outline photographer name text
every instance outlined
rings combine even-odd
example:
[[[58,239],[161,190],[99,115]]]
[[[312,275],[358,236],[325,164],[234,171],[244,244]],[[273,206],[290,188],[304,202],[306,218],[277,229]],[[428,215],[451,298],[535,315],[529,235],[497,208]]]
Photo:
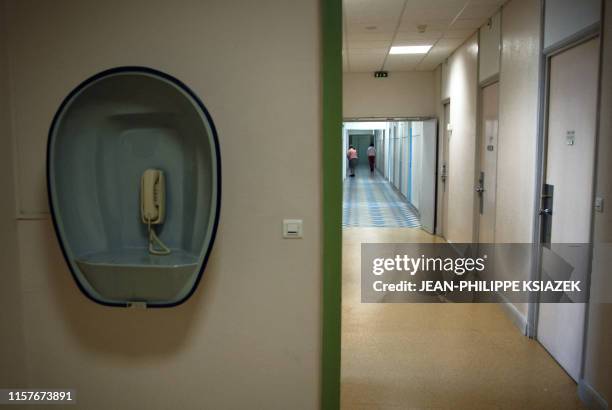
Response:
[[[499,280],[491,281],[468,281],[464,280],[458,281],[428,280],[418,282],[406,281],[402,281],[395,283],[387,283],[380,281],[373,281],[373,289],[377,292],[451,292],[456,291],[479,292],[580,292],[581,281],[523,281],[519,280],[509,281],[503,281]]]

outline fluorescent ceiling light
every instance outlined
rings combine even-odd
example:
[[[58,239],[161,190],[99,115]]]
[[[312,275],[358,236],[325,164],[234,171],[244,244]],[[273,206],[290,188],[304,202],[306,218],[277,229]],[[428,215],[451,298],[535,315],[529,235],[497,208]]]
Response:
[[[432,45],[420,45],[418,46],[395,46],[391,47],[389,54],[425,54],[431,49]]]

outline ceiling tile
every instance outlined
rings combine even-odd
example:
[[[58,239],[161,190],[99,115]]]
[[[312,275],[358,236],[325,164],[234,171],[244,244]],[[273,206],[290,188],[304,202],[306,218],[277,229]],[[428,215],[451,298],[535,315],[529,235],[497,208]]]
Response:
[[[407,0],[407,9],[411,9],[414,10],[427,8],[430,9],[438,9],[453,8],[458,10],[462,8],[469,0]]]
[[[429,52],[426,57],[433,56],[441,56],[445,57],[447,56],[454,51],[454,47],[452,47],[449,45],[445,45],[444,43],[438,42]]]
[[[458,15],[462,8],[463,7],[444,7],[442,8],[407,8],[402,18],[402,22],[424,24],[428,21],[444,20],[451,21]]]
[[[344,52],[343,63],[344,69],[353,72],[370,72],[380,69],[386,57],[385,69],[393,71],[432,70],[442,62],[496,12],[505,0],[343,0],[344,12]],[[435,44],[427,55],[386,55],[393,40],[393,45],[414,45]],[[425,33],[419,33],[418,25],[426,25]],[[405,12],[400,16],[403,8]]]
[[[459,18],[464,19],[486,19],[493,15],[497,10],[499,8],[497,4],[484,4],[478,5],[470,3],[462,12]]]
[[[443,38],[438,41],[435,45],[430,52],[449,52],[449,54],[461,45],[466,39],[447,39]]]
[[[348,45],[351,50],[358,49],[370,49],[383,48],[388,49],[391,43],[390,41],[376,40],[354,40],[352,39],[348,41]]]
[[[388,46],[383,48],[363,49],[351,49],[349,52],[349,57],[355,56],[358,55],[362,55],[383,56],[387,55],[388,50]]]
[[[427,41],[421,40],[405,40],[401,41],[396,41],[391,45],[394,46],[416,46],[427,45],[431,45],[435,44],[437,40],[431,40]]]
[[[443,31],[449,28],[452,19],[430,19],[425,21],[424,20],[414,21],[402,21],[398,29],[399,32],[411,32],[415,33],[418,32],[417,26],[424,24],[427,26],[426,30],[431,31]]]
[[[396,42],[408,41],[412,41],[414,40],[423,42],[429,40],[436,40],[443,36],[443,31],[426,31],[425,33],[411,32],[398,32],[395,39]]]
[[[397,19],[404,5],[404,0],[378,0],[374,1],[368,0],[343,0],[345,16],[350,20],[355,19],[360,20],[360,19],[383,18]]]
[[[460,18],[455,21],[451,27],[451,29],[471,29],[475,31],[476,30],[487,20],[485,19],[468,19]]]
[[[450,39],[466,39],[473,34],[476,30],[474,29],[450,29],[444,33],[443,38]]]
[[[421,53],[421,55],[389,55],[387,59],[385,64],[384,69],[390,71],[411,71],[415,69],[418,64],[424,57]]]
[[[348,32],[370,33],[375,32],[388,32],[393,33],[397,25],[397,19],[393,20],[377,20],[372,19],[368,21],[347,21],[346,28]]]
[[[471,0],[469,4],[472,6],[476,6],[497,5],[495,6],[500,7],[508,0]]]
[[[362,32],[352,33],[354,32],[347,32],[347,39],[349,42],[354,41],[391,41],[393,37],[393,32],[370,32],[366,33]]]

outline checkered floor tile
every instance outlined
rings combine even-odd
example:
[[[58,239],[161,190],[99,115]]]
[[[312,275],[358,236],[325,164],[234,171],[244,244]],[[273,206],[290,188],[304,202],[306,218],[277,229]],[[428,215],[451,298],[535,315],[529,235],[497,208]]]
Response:
[[[343,227],[406,227],[417,228],[421,226],[417,210],[410,204],[378,173],[371,175],[368,168],[359,168],[356,172],[356,178],[346,177],[344,184],[343,217]]]

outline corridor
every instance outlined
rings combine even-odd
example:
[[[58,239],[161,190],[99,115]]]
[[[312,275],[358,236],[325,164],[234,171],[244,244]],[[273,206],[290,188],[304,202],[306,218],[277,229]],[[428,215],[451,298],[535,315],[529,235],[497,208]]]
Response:
[[[376,170],[372,175],[367,166],[362,166],[357,169],[355,178],[345,178],[343,189],[343,228],[362,227],[392,227],[401,228],[405,227],[416,228],[420,227],[418,211],[401,196]]]
[[[429,2],[348,0],[343,3],[342,150],[344,164],[356,155],[363,165],[372,151],[376,159],[377,175],[370,178],[368,170],[358,168],[357,177],[344,180],[341,304],[341,407],[345,409],[580,409],[608,409],[612,394],[611,370],[610,257],[610,140],[611,69],[610,4],[598,1],[470,0]],[[532,284],[581,283],[582,289],[572,295],[532,288]],[[481,260],[472,277],[454,269],[452,261],[464,264]],[[470,286],[484,290],[491,284],[507,286],[504,290],[490,287],[481,297],[472,297]]]

